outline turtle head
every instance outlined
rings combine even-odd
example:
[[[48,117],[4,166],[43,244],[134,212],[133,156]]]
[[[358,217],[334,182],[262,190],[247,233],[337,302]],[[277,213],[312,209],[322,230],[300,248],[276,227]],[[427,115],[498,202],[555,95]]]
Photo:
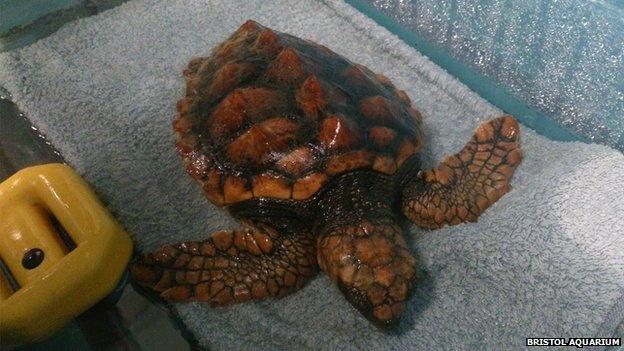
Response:
[[[334,228],[321,235],[318,240],[318,261],[320,266],[339,288],[350,303],[377,326],[385,330],[392,329],[398,322],[405,309],[406,302],[412,289],[415,271],[415,259],[408,250],[400,228],[394,223],[377,223],[365,220],[354,224]]]

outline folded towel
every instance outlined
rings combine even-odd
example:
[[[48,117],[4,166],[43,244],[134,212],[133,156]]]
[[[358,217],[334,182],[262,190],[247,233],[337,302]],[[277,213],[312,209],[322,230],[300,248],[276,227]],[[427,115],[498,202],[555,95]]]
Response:
[[[425,166],[434,165],[443,155],[461,149],[479,123],[501,113],[413,49],[341,1],[284,0],[235,2],[228,0],[159,1],[135,0],[99,15],[70,23],[53,35],[19,51],[0,55],[0,82],[13,94],[13,99],[95,189],[135,239],[139,249],[152,250],[165,243],[204,238],[211,232],[233,226],[233,221],[203,198],[198,187],[184,172],[173,148],[174,137],[170,126],[177,99],[183,95],[184,85],[180,71],[192,56],[206,54],[248,18],[279,30],[319,42],[343,55],[391,78],[396,85],[406,90],[424,116]],[[217,349],[509,349],[523,346],[527,337],[585,337],[614,335],[624,318],[622,303],[624,299],[624,191],[624,155],[605,146],[550,141],[527,128],[521,128],[525,158],[513,179],[513,190],[485,212],[477,222],[432,231],[412,229],[411,249],[419,256],[421,282],[410,301],[399,335],[382,334],[351,307],[325,275],[319,275],[300,291],[283,299],[213,309],[198,303],[173,305],[176,312],[202,345]]]

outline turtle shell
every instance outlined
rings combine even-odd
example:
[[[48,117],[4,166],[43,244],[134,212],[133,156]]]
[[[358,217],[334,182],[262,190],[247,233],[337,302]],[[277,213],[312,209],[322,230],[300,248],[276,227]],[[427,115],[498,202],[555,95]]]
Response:
[[[357,169],[370,169],[387,174],[394,174],[409,157],[419,151],[423,142],[420,113],[412,107],[406,93],[395,88],[388,78],[374,73],[365,67],[351,62],[321,45],[269,29],[249,20],[214,50],[211,56],[193,59],[184,71],[186,79],[186,97],[179,101],[173,126],[177,136],[176,148],[186,163],[187,172],[200,183],[206,196],[217,205],[226,205],[259,197],[269,198],[303,200],[310,198],[333,177]]]

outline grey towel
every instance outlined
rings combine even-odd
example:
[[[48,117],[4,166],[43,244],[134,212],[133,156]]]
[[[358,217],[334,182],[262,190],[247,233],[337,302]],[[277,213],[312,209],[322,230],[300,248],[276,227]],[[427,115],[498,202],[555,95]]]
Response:
[[[501,113],[400,40],[339,0],[257,1],[234,2],[229,0],[166,1],[135,0],[100,15],[71,23],[49,37],[19,51],[0,55],[0,80],[23,110],[95,189],[134,238],[140,249],[150,250],[169,242],[205,238],[212,231],[232,226],[234,222],[203,198],[198,188],[184,172],[173,148],[173,134],[170,127],[176,100],[183,94],[181,71],[191,57],[207,53],[249,17],[270,27],[322,43],[348,58],[390,77],[398,86],[406,90],[424,116],[426,137],[425,164],[430,167],[447,154],[461,149],[479,123]],[[624,318],[624,199],[624,155],[604,146],[549,141],[526,128],[521,129],[525,159],[513,178],[513,189],[475,222],[433,231],[412,229],[412,249],[420,258],[422,282],[411,299],[400,336],[382,334],[352,308],[324,275],[320,275],[301,290],[283,299],[212,309],[197,303],[175,305],[178,314],[203,345],[218,349],[505,349],[523,347],[526,337],[584,337],[613,335]]]

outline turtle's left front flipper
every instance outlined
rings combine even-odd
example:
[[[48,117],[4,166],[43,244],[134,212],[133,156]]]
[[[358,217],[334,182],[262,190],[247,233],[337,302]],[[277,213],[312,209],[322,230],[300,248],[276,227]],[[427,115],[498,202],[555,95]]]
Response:
[[[478,216],[510,189],[509,181],[522,158],[519,142],[519,125],[512,116],[503,116],[486,122],[479,127],[471,139],[459,153],[448,157],[435,168],[421,173],[412,179],[404,186],[401,203],[402,212],[414,223],[421,227],[435,229],[448,224],[452,225],[470,221],[475,222]]]
[[[153,253],[139,256],[131,267],[133,279],[142,287],[157,292],[167,301],[175,302],[194,301],[204,301],[214,305],[224,305],[252,300],[259,300],[269,297],[281,297],[302,287],[316,271],[316,245],[314,236],[303,228],[289,226],[290,230],[272,224],[247,220],[243,222],[243,227],[239,229],[216,232],[207,240],[166,245]]]

